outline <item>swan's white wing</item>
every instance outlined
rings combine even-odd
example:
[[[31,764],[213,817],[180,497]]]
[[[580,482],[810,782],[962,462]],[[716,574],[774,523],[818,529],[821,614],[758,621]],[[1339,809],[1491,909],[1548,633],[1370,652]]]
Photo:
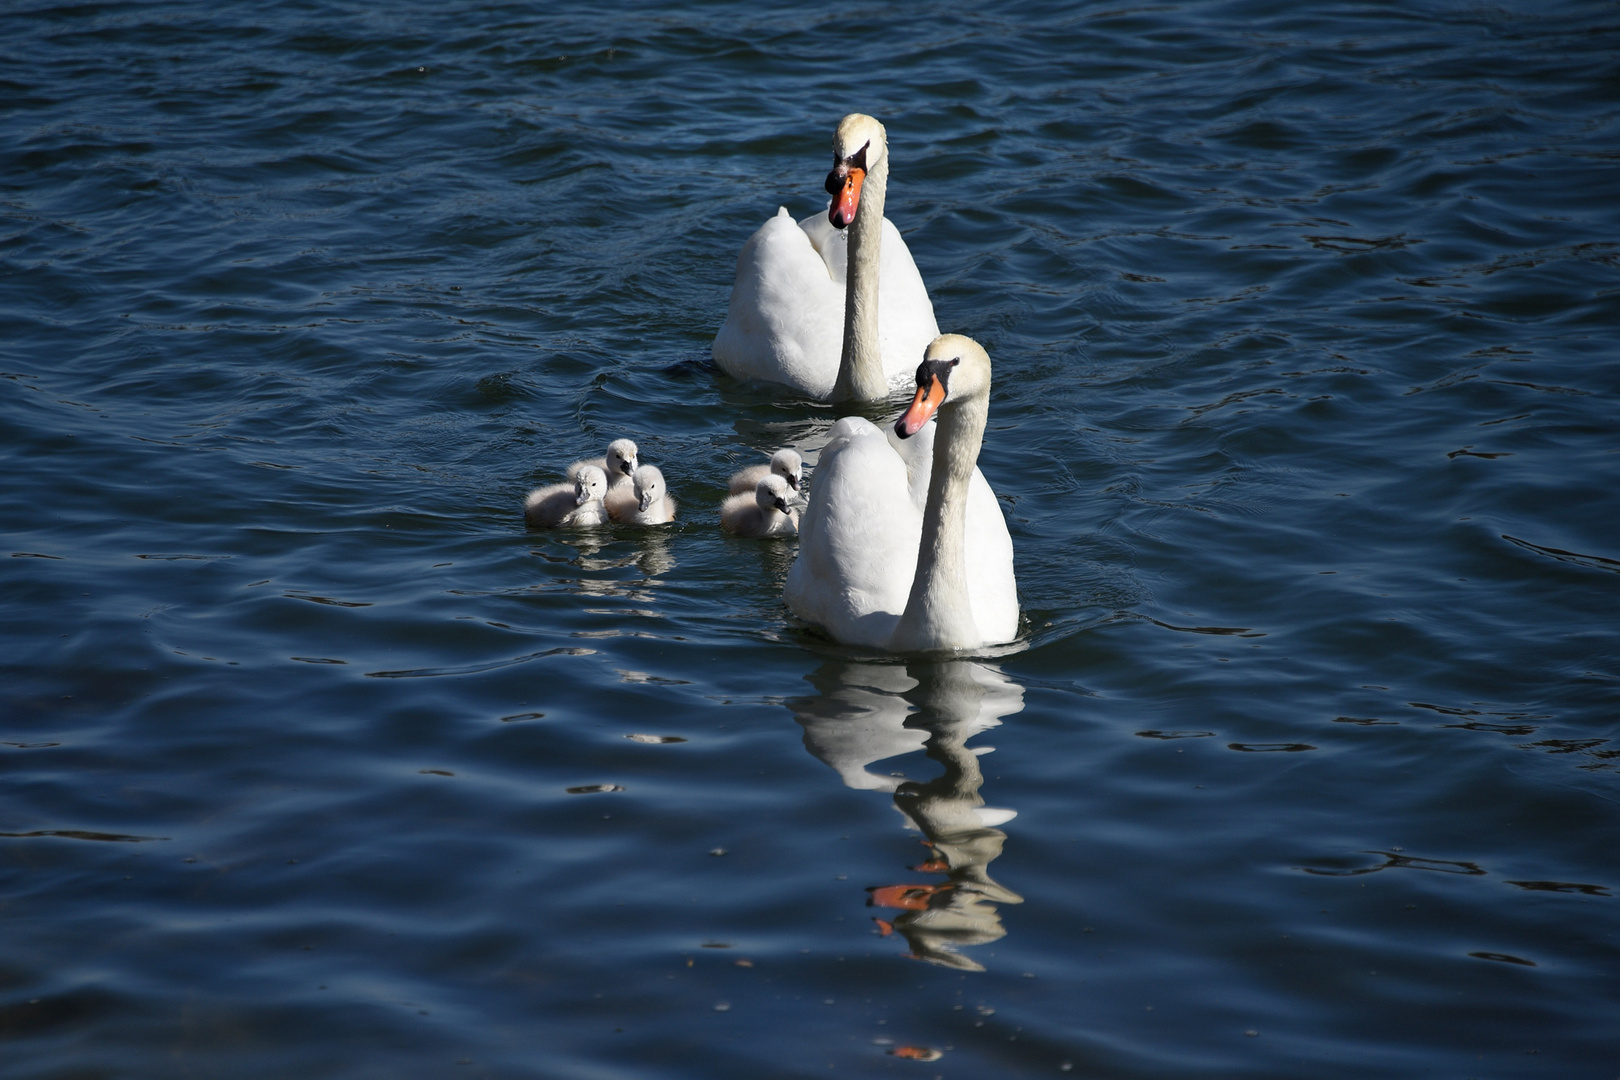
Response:
[[[797,224],[809,240],[813,248],[825,263],[830,277],[839,286],[841,299],[847,278],[848,252],[848,231],[836,229],[831,223],[826,210],[800,220]]]
[[[891,386],[909,385],[929,343],[940,333],[925,286],[911,254],[897,227],[885,216],[883,223],[879,277],[879,339],[884,372]],[[799,225],[826,263],[831,279],[839,286],[839,350],[842,344],[843,292],[847,278],[848,256],[848,231],[834,229],[825,211],[799,221]]]
[[[920,517],[925,509],[932,464],[934,443],[938,428],[936,422],[930,420],[917,433],[906,439],[899,438],[892,425],[885,425],[883,432],[892,449],[905,465],[907,472],[908,491]]]
[[[906,467],[877,428],[863,418],[849,417],[835,423],[814,474],[807,508],[801,521],[798,556],[788,576],[785,596],[789,608],[806,621],[819,625],[843,643],[885,646],[908,598],[921,537],[921,517],[909,494]]]
[[[738,258],[736,276],[726,319],[715,340],[712,353],[718,366],[735,377],[786,384],[811,397],[826,398],[835,383],[842,346],[843,281],[830,278],[826,264],[784,207],[748,240]]]
[[[939,330],[925,284],[909,250],[898,229],[885,217],[880,273],[879,332],[885,373],[891,385],[914,385],[915,373],[930,342],[939,336]]]

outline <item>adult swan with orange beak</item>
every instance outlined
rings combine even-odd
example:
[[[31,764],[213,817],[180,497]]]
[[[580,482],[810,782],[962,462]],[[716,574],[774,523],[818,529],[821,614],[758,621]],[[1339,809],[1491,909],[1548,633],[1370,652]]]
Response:
[[[814,475],[808,505],[801,521],[799,553],[785,583],[788,608],[840,642],[902,652],[965,650],[1011,641],[1017,635],[1019,616],[1011,539],[995,496],[976,466],[988,414],[991,365],[986,351],[970,338],[952,334],[933,339],[915,373],[917,390],[912,404],[893,426],[894,440],[862,417],[845,417],[835,424]]]
[[[897,228],[884,215],[889,163],[885,127],[871,116],[852,114],[841,120],[834,139],[834,167],[825,185],[833,200],[828,210],[795,223],[784,206],[749,239],[740,253],[727,316],[713,344],[713,357],[720,368],[737,378],[782,384],[817,400],[879,400],[908,381],[918,355],[939,332],[930,300],[918,270]]]

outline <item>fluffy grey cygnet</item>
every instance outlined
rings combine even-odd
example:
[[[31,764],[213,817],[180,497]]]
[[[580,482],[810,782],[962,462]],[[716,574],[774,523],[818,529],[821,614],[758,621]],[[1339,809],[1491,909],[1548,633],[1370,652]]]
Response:
[[[638,464],[638,449],[635,443],[627,438],[619,438],[610,443],[604,456],[600,458],[577,461],[570,465],[565,474],[570,481],[577,479],[579,471],[586,467],[596,467],[604,472],[610,490],[629,486]]]
[[[771,473],[758,480],[753,493],[731,495],[723,503],[721,509],[721,524],[726,531],[742,537],[753,538],[796,535],[798,531],[798,512],[793,507],[794,493],[783,476]]]
[[[781,449],[774,454],[768,464],[750,466],[734,473],[729,480],[729,495],[753,494],[762,479],[771,474],[781,477],[793,492],[799,492],[802,478],[802,459],[798,453],[790,449]]]
[[[573,482],[549,485],[531,492],[525,502],[525,521],[530,528],[584,527],[604,524],[607,519],[604,499],[608,491],[607,475],[597,466],[586,464],[578,470]]]
[[[605,500],[609,487],[607,476],[602,470],[592,465],[586,465],[580,469],[575,479],[576,505],[564,523],[576,527],[585,527],[602,525],[608,522]]]
[[[642,465],[634,471],[632,485],[628,488],[621,486],[610,490],[606,502],[609,515],[614,521],[627,524],[650,525],[672,522],[676,512],[676,503],[667,493],[664,480],[659,469],[650,465]]]

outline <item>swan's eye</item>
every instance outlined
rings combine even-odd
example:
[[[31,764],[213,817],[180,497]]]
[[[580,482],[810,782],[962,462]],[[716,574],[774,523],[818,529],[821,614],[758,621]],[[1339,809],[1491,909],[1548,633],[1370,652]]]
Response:
[[[834,158],[834,166],[827,176],[824,187],[828,195],[838,195],[844,184],[849,171],[860,169],[863,173],[867,171],[866,156],[870,141],[859,150],[847,158],[839,158],[835,151]]]

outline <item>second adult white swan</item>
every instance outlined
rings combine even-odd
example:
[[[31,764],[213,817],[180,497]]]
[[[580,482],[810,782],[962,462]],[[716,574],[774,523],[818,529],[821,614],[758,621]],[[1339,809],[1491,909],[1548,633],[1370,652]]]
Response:
[[[936,337],[916,371],[917,395],[894,427],[897,444],[863,418],[847,417],[837,422],[814,475],[808,505],[801,520],[799,553],[786,582],[785,599],[792,612],[843,642],[901,652],[968,649],[1010,641],[1018,634],[1018,608],[1011,541],[996,498],[976,467],[987,416],[991,369],[988,354],[975,342],[958,334]]]
[[[795,223],[784,207],[749,239],[740,253],[727,317],[712,345],[717,366],[737,378],[785,384],[803,395],[820,400],[877,400],[907,381],[920,352],[939,332],[923,280],[897,228],[883,216],[889,165],[885,127],[871,116],[852,114],[840,121],[834,140],[834,166],[825,186],[834,199],[828,211]]]

